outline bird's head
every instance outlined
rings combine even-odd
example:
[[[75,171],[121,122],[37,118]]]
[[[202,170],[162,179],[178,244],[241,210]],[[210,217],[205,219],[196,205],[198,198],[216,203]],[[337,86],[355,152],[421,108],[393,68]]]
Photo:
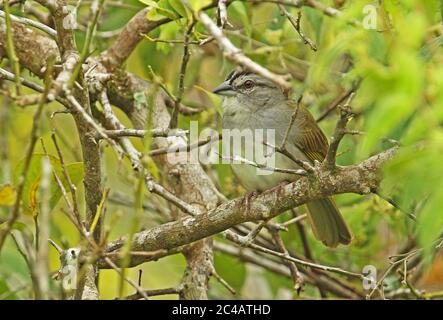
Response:
[[[225,81],[213,90],[213,93],[223,96],[227,100],[234,101],[244,106],[252,106],[254,109],[262,107],[269,104],[274,104],[287,99],[286,95],[282,89],[268,79],[246,70],[233,70],[228,76]]]

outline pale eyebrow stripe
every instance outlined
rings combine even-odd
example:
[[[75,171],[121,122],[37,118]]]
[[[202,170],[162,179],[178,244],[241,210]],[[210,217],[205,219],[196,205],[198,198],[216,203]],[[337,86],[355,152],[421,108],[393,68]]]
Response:
[[[228,78],[229,84],[231,84],[232,85],[234,80],[235,80],[241,76],[252,74],[253,73],[247,70],[245,70],[243,71],[235,72],[234,70],[234,72],[230,78],[229,80]]]

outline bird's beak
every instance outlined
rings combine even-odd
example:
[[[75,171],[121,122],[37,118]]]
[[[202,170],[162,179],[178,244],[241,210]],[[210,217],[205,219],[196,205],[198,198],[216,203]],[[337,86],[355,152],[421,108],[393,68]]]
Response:
[[[215,94],[223,96],[231,96],[235,95],[235,91],[233,87],[228,83],[227,82],[223,82],[223,83],[216,87],[212,92]]]

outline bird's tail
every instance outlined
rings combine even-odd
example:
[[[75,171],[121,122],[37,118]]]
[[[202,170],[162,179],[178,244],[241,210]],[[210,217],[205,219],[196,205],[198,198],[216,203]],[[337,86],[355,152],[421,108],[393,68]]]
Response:
[[[323,242],[326,246],[334,248],[339,244],[348,244],[352,241],[352,236],[350,231],[336,205],[333,199],[329,198],[323,199],[307,202],[308,211],[308,215],[315,237],[319,240]]]

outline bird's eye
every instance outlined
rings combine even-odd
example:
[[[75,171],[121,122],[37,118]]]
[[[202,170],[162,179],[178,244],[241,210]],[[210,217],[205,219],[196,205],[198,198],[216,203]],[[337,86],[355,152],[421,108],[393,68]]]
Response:
[[[254,82],[251,80],[247,80],[246,82],[245,80],[244,86],[246,89],[250,89],[254,86]]]

